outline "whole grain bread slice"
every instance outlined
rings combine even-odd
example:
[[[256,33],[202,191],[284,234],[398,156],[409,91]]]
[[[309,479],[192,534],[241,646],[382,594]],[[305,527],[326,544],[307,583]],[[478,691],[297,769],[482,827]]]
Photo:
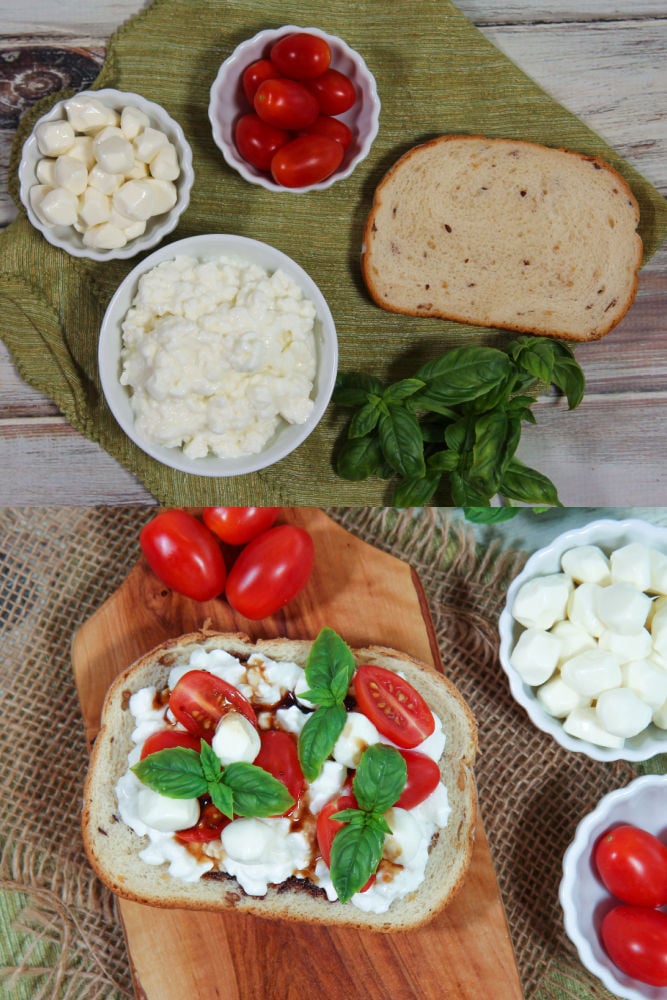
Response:
[[[165,866],[149,866],[138,857],[146,839],[139,837],[120,820],[114,787],[126,769],[134,722],[127,704],[132,693],[151,684],[162,690],[173,666],[187,663],[194,647],[221,648],[241,658],[259,650],[274,659],[305,664],[312,642],[283,639],[253,641],[245,635],[201,631],[170,640],[146,654],[117,678],[106,695],[102,716],[102,726],[94,744],[85,785],[82,824],[84,845],[90,861],[101,880],[118,896],[161,907],[249,912],[262,917],[352,926],[380,931],[403,930],[426,922],[451,901],[460,888],[471,859],[476,818],[476,798],[473,767],[477,747],[476,724],[469,709],[453,684],[427,666],[396,650],[376,646],[353,651],[356,663],[373,663],[404,673],[442,720],[447,742],[440,764],[442,778],[448,790],[451,812],[447,826],[438,833],[431,849],[424,882],[412,895],[393,904],[387,914],[365,913],[350,904],[328,901],[321,891],[301,885],[296,879],[287,887],[269,887],[266,897],[248,897],[233,878],[225,876],[222,880],[202,878],[196,883],[183,882],[169,875]]]
[[[366,225],[362,253],[362,274],[374,302],[389,311],[444,319],[577,341],[590,341],[602,337],[622,319],[635,298],[643,245],[636,229],[640,217],[637,202],[625,179],[601,158],[527,142],[462,135],[446,135],[409,150],[391,168],[377,187]]]

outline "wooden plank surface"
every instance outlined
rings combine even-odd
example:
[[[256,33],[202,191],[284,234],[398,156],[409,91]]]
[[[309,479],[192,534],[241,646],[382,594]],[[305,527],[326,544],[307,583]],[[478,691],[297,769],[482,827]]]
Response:
[[[522,992],[491,857],[480,819],[478,823],[472,863],[460,892],[450,906],[425,927],[395,935],[267,921],[240,914],[165,911],[122,900],[120,906],[138,996],[151,1000],[210,1000],[223,995],[227,998],[325,996],[330,1000],[430,998],[520,1000]],[[315,543],[315,565],[309,585],[285,612],[254,624],[234,614],[222,600],[198,604],[166,591],[141,560],[115,594],[79,629],[73,640],[72,663],[89,742],[97,732],[103,695],[112,679],[138,656],[166,638],[200,627],[207,618],[220,630],[245,630],[255,638],[282,635],[312,639],[325,624],[336,629],[352,646],[379,643],[407,651],[437,669],[443,670],[420,582],[409,565],[357,539],[317,510],[302,508],[285,512],[283,518],[307,528]]]
[[[459,0],[458,6],[487,37],[552,95],[596,130],[664,193],[667,189],[667,12],[664,0],[625,0],[603,5],[599,0],[538,0],[503,3],[498,0]],[[601,342],[578,349],[587,380],[586,400],[580,411],[567,415],[546,398],[537,405],[538,428],[525,428],[519,455],[555,480],[564,504],[663,504],[667,495],[667,467],[655,457],[667,453],[667,421],[663,420],[667,364],[664,342],[667,307],[667,247],[663,247],[642,272],[639,298],[622,324]],[[27,503],[153,502],[148,491],[105,452],[70,428],[51,403],[21,382],[4,348],[0,347],[0,504]],[[114,28],[147,5],[146,0],[113,0],[102,5],[82,6],[78,0],[30,0],[3,13],[4,36],[0,51],[31,44],[87,45],[99,51]],[[0,124],[0,225],[8,223],[15,211],[6,193],[6,167],[13,129]],[[340,503],[356,502],[354,485],[341,483]]]

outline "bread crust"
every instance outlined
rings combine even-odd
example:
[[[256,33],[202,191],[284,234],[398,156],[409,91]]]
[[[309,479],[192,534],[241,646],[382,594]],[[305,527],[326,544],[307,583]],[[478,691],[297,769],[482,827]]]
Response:
[[[481,135],[444,135],[406,151],[378,184],[365,226],[361,259],[361,272],[372,299],[385,310],[409,315],[426,316],[573,341],[589,341],[601,338],[620,322],[636,298],[643,245],[637,230],[639,207],[627,181],[603,159],[562,148],[552,148],[522,140],[490,139]]]
[[[443,676],[405,654],[377,645],[353,651],[356,663],[372,663],[403,672],[441,718],[448,741],[439,767],[448,791],[451,810],[448,825],[439,832],[432,847],[423,884],[404,900],[395,902],[386,914],[364,913],[352,905],[328,901],[322,892],[295,879],[291,884],[270,888],[264,898],[247,896],[233,877],[202,879],[195,883],[182,882],[168,874],[166,866],[152,867],[140,860],[138,852],[145,842],[120,820],[113,787],[126,770],[133,722],[128,706],[129,694],[150,684],[165,687],[170,669],[178,662],[187,662],[193,646],[220,647],[237,656],[261,651],[274,660],[290,660],[304,666],[312,642],[286,639],[259,640],[255,643],[243,633],[221,633],[202,630],[165,642],[140,658],[114,681],[104,701],[101,728],[94,744],[84,790],[82,828],[85,851],[97,875],[117,896],[161,907],[249,912],[261,917],[343,925],[380,931],[404,930],[427,922],[454,898],[461,886],[471,858],[476,820],[476,797],[473,768],[477,747],[476,720],[454,686]]]

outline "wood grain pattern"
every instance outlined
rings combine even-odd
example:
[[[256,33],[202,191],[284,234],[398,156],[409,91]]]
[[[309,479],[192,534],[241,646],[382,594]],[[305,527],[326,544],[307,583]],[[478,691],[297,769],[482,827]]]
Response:
[[[449,907],[424,928],[408,933],[385,935],[262,920],[244,915],[160,910],[122,900],[120,906],[138,996],[153,1000],[209,1000],[223,996],[228,1000],[266,996],[288,998],[323,995],[329,1000],[435,998],[518,1000],[523,995],[486,837],[479,821],[472,863],[461,891]],[[309,529],[316,547],[315,571],[306,589],[285,612],[256,624],[236,616],[222,600],[199,605],[164,589],[141,561],[120,588],[75,634],[71,656],[88,740],[97,732],[102,701],[109,682],[139,655],[161,640],[202,625],[206,618],[223,630],[245,630],[254,637],[314,637],[325,623],[338,630],[350,644],[381,643],[405,650],[438,669],[443,669],[419,580],[407,564],[355,538],[316,509],[286,511],[286,518]]]

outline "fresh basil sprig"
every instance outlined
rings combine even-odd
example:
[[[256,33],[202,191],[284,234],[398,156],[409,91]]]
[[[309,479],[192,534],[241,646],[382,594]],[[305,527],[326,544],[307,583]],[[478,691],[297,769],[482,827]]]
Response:
[[[570,409],[575,409],[584,397],[585,377],[569,345],[547,338],[521,336],[504,350],[488,347],[459,347],[417,369],[414,376],[386,386],[370,375],[340,373],[333,396],[338,406],[355,408],[336,460],[337,474],[354,482],[374,476],[398,481],[392,500],[397,506],[418,506],[430,503],[446,476],[452,503],[465,507],[488,506],[495,494],[519,503],[560,506],[556,486],[545,476],[515,458],[523,421],[536,423],[532,410],[541,384],[552,385],[564,393]]]
[[[382,856],[385,836],[392,831],[383,815],[399,799],[407,779],[407,768],[405,760],[395,748],[381,744],[371,745],[362,755],[353,781],[353,792],[359,808],[344,809],[330,817],[345,824],[334,836],[331,849],[330,872],[334,887],[341,902],[345,902],[362,889],[368,880],[376,871]]]
[[[320,773],[323,763],[329,756],[345,724],[347,714],[344,704],[355,669],[353,654],[345,642],[331,628],[323,628],[312,645],[305,667],[305,674],[309,689],[300,696],[318,706],[306,722],[299,735],[298,752],[303,774],[309,782],[315,780]]]
[[[224,767],[208,742],[201,740],[201,752],[183,747],[168,748],[150,754],[131,768],[142,783],[166,797],[182,799],[208,795],[216,808],[230,819],[234,816],[261,817],[280,815],[294,805],[294,800],[284,784],[260,767],[246,762],[234,762]]]

